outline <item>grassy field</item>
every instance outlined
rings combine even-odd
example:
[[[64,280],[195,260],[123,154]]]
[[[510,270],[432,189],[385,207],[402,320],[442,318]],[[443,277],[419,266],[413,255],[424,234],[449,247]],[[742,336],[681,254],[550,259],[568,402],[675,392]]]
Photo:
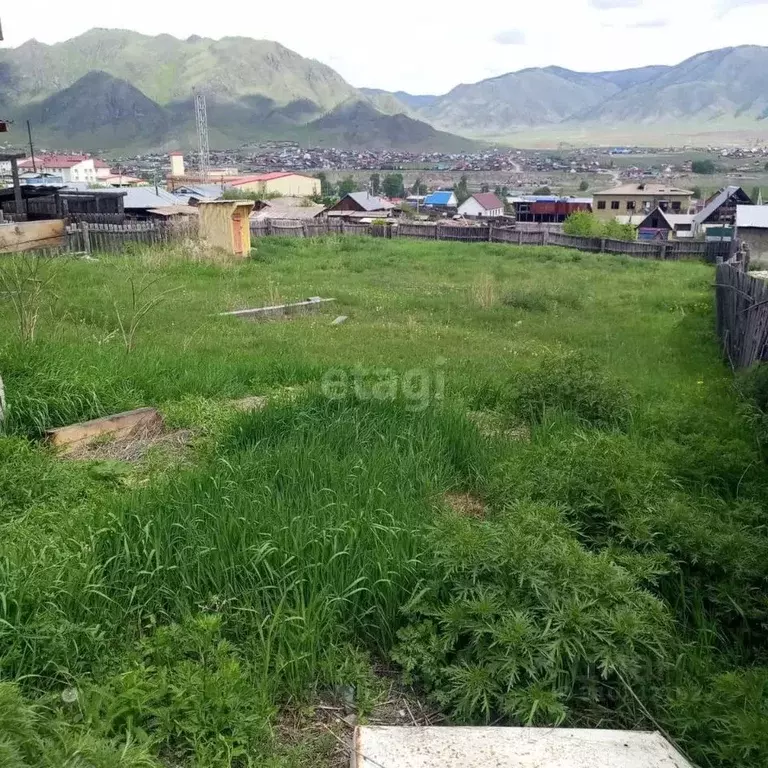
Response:
[[[7,435],[0,437],[0,766],[91,768],[336,765],[349,730],[317,705],[353,709],[363,722],[385,702],[392,685],[407,686],[452,722],[647,728],[663,727],[700,766],[768,766],[768,665],[766,661],[768,546],[765,525],[768,477],[754,412],[738,394],[713,338],[712,268],[703,264],[647,262],[554,249],[330,237],[324,240],[260,240],[252,259],[237,265],[196,260],[181,251],[138,251],[122,256],[47,264],[35,278],[46,285],[34,340],[21,343],[12,306],[0,303],[0,367],[8,397]],[[160,441],[141,456],[105,442],[73,461],[56,455],[38,440],[45,429],[142,405],[158,405],[175,440]],[[266,324],[219,316],[218,312],[317,295],[338,299],[320,313]],[[243,414],[230,401],[248,396],[269,396],[266,409]]]

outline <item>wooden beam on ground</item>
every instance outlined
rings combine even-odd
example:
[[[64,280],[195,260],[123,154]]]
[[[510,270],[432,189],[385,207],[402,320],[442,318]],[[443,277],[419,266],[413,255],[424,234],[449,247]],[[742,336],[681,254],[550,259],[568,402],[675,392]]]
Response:
[[[157,409],[152,407],[146,407],[120,413],[97,419],[47,431],[46,439],[51,445],[72,450],[96,439],[105,436],[125,438],[140,432],[161,430],[163,426],[163,418]]]

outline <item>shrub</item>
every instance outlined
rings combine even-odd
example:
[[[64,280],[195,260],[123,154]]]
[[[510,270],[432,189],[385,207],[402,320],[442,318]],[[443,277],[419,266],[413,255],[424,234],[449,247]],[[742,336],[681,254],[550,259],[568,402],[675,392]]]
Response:
[[[489,722],[500,717],[514,723],[530,725],[556,725],[605,706],[620,709],[630,695],[621,689],[621,678],[641,685],[665,665],[669,624],[662,605],[637,585],[635,578],[605,555],[589,553],[579,545],[558,510],[540,504],[526,503],[510,506],[488,523],[452,516],[438,524],[431,538],[430,576],[405,609],[412,623],[400,632],[394,657],[410,679],[424,685],[453,717],[462,722]]]

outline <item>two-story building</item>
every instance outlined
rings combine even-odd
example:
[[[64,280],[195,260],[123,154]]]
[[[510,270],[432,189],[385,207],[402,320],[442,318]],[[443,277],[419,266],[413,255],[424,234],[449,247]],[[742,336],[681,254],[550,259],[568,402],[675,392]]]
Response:
[[[34,170],[38,173],[61,177],[65,183],[80,182],[88,184],[95,184],[99,181],[94,158],[83,155],[68,155],[46,154],[30,158],[19,162],[19,171],[30,171]]]
[[[692,191],[663,184],[647,182],[633,182],[593,194],[593,211],[597,217],[603,220],[610,220],[618,216],[643,218],[657,208],[673,214],[687,214],[691,206],[693,195]]]

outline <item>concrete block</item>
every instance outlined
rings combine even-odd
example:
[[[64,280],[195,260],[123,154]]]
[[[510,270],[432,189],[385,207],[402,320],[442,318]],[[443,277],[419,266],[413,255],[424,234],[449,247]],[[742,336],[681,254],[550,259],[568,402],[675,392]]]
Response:
[[[363,726],[355,729],[351,763],[352,768],[484,768],[694,768],[660,733],[580,729],[475,727],[385,727]]]

